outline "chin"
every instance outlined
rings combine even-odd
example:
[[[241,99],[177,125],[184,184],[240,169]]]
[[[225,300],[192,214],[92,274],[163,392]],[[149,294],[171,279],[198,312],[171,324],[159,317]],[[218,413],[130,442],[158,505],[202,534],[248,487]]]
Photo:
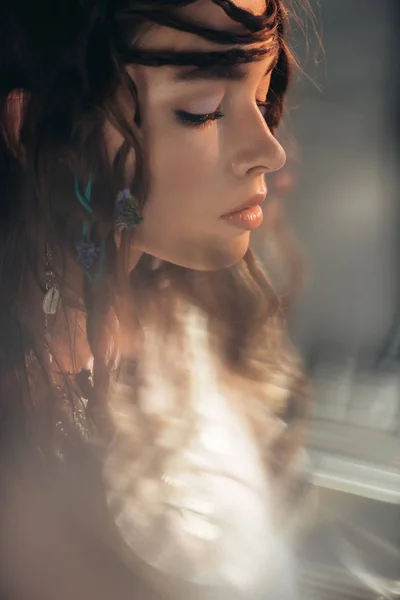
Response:
[[[204,268],[203,270],[213,271],[231,267],[235,265],[241,261],[244,257],[248,249],[248,245],[239,251],[233,252],[222,252],[219,256],[214,258],[214,260],[209,262],[208,268]]]
[[[194,260],[189,259],[180,265],[195,270],[206,271],[215,271],[231,267],[242,260],[249,248],[250,235],[247,231],[246,233],[227,243],[212,247],[208,247],[200,253],[197,258],[191,257]]]

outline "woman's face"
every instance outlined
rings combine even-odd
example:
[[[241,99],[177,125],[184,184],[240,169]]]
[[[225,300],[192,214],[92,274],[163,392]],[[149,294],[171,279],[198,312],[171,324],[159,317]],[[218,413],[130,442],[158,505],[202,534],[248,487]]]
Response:
[[[211,270],[231,266],[240,260],[248,250],[250,230],[261,222],[260,207],[254,209],[253,219],[221,218],[239,208],[261,203],[266,193],[265,174],[279,169],[285,164],[285,152],[269,130],[258,102],[265,101],[270,82],[270,73],[278,54],[274,52],[260,61],[241,66],[239,70],[241,77],[235,80],[213,76],[186,80],[178,76],[188,70],[176,67],[154,67],[132,66],[129,71],[138,88],[141,116],[141,127],[149,161],[150,187],[143,214],[143,221],[135,233],[135,244],[138,249],[163,260],[194,269]],[[190,34],[163,27],[156,27],[143,36],[140,44],[143,49],[206,51],[227,49],[222,46]],[[182,10],[199,22],[214,28],[230,29],[238,27],[223,11],[209,0],[200,0]],[[265,9],[265,0],[236,0],[236,5],[260,15]],[[213,113],[220,118],[210,120],[195,116]]]

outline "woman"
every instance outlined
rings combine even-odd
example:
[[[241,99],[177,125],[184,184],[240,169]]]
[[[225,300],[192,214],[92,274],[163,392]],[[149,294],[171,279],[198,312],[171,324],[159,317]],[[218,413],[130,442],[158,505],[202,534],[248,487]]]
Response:
[[[284,166],[285,154],[274,134],[281,118],[291,59],[285,41],[286,12],[280,0],[153,0],[77,1],[18,0],[1,9],[1,256],[0,289],[2,452],[3,589],[10,598],[234,598],[284,597],[289,594],[287,546],[288,509],[293,493],[306,385],[285,336],[283,307],[249,249],[250,232],[260,224],[266,189],[264,176]]]

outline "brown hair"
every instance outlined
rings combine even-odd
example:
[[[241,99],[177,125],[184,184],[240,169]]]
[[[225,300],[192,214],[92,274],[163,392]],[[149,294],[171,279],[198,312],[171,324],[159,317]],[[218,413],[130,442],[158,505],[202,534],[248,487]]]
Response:
[[[151,66],[172,65],[204,65],[208,60],[226,65],[260,59],[263,54],[245,45],[274,36],[279,47],[279,60],[273,72],[268,96],[272,108],[266,118],[272,131],[279,125],[289,78],[291,58],[285,39],[287,14],[281,0],[268,0],[265,16],[254,16],[236,6],[229,0],[213,0],[235,21],[245,26],[242,34],[205,28],[181,18],[179,8],[192,3],[188,0],[161,2],[154,0],[130,0],[81,2],[69,0],[57,2],[18,0],[1,9],[0,96],[1,123],[0,150],[1,178],[0,183],[0,325],[1,435],[3,445],[31,438],[34,418],[50,432],[70,412],[70,434],[80,430],[79,418],[89,424],[106,394],[118,351],[118,331],[125,326],[120,308],[122,294],[133,312],[128,318],[153,321],[166,336],[180,336],[180,320],[188,306],[195,305],[206,313],[212,345],[223,372],[237,388],[252,399],[241,406],[266,451],[266,465],[283,478],[297,448],[306,412],[307,384],[297,357],[286,336],[284,310],[269,281],[250,250],[237,266],[215,273],[200,273],[163,262],[155,272],[151,268],[151,257],[145,255],[131,274],[126,274],[125,251],[129,244],[129,233],[118,250],[114,241],[113,198],[122,185],[125,163],[132,148],[137,161],[132,189],[141,202],[145,202],[148,178],[145,150],[140,131],[140,107],[135,86],[127,74],[125,66],[135,63]],[[80,326],[78,315],[86,315],[86,334],[93,356],[93,385],[86,388],[91,414],[87,415],[81,403],[82,381],[72,381],[64,373],[55,386],[43,357],[43,339],[28,323],[33,304],[39,306],[45,289],[45,244],[50,245],[62,294],[66,326],[65,334],[74,364],[74,329]],[[93,176],[93,210],[90,228],[105,249],[105,263],[101,279],[90,282],[79,269],[69,270],[75,260],[74,247],[82,218],[88,218],[74,196],[74,177],[85,183]],[[160,23],[234,48],[220,53],[140,51],[134,41],[144,26]],[[108,161],[102,130],[107,119],[123,134],[124,141],[112,165]],[[131,459],[141,461],[143,434],[151,438],[161,425],[139,414],[141,429],[136,441],[130,432]],[[23,119],[16,143],[15,121],[10,114],[10,95],[21,89]],[[184,364],[169,375],[179,382],[175,409],[181,413],[185,405]],[[128,122],[118,102],[121,90],[130,98],[135,115],[134,122]],[[46,452],[55,452],[53,436],[44,439],[40,434],[34,445],[46,445]],[[272,445],[271,422],[287,421]],[[40,379],[44,397],[37,398],[33,390]],[[111,408],[112,426],[118,427]]]

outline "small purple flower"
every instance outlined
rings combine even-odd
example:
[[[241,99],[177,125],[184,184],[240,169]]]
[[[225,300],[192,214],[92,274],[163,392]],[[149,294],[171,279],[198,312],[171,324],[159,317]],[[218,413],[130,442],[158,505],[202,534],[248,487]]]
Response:
[[[91,241],[82,240],[76,244],[77,256],[77,262],[81,265],[84,270],[88,270],[93,264],[97,258],[99,254],[99,247],[95,243]]]
[[[117,212],[122,211],[124,208],[126,200],[130,198],[132,194],[129,188],[125,188],[118,193],[116,197],[116,206]]]

